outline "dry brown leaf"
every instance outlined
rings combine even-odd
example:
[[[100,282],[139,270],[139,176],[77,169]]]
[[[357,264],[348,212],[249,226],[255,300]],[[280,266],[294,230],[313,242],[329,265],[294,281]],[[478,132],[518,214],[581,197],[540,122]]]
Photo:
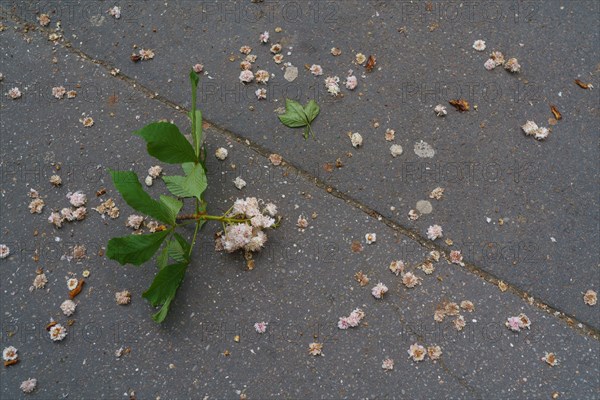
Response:
[[[470,107],[468,101],[464,99],[453,99],[448,102],[453,106],[457,109],[457,110],[462,112],[469,111]]]
[[[70,299],[74,299],[81,291],[84,284],[85,284],[85,280],[81,279],[82,280],[79,280],[77,287],[69,292],[69,295]]]
[[[551,104],[550,107],[555,119],[557,120],[561,120],[562,119],[562,115],[561,114],[555,105]]]
[[[367,72],[371,72],[375,66],[376,64],[376,57],[372,55],[370,55],[367,62],[365,66]]]
[[[15,360],[8,360],[4,361],[4,366],[7,367],[11,365],[17,364],[19,360],[17,359],[13,359]]]
[[[362,244],[358,241],[353,241],[351,245],[351,249],[354,253],[358,253],[362,251],[363,249],[363,248]]]
[[[593,88],[593,85],[589,84],[590,83],[585,83],[578,79],[575,79],[575,83],[579,86],[584,89],[589,89]]]

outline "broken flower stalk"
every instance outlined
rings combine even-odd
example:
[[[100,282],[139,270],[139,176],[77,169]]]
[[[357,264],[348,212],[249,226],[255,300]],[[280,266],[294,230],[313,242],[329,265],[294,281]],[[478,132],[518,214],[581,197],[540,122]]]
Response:
[[[277,209],[274,205],[269,205],[261,212],[257,198],[236,201],[232,208],[221,215],[208,215],[204,193],[208,185],[205,162],[207,156],[202,129],[202,113],[196,107],[196,96],[199,76],[193,67],[190,73],[190,80],[192,87],[192,108],[188,115],[191,121],[192,142],[188,141],[176,125],[168,122],[154,122],[133,133],[146,141],[148,153],[164,163],[181,165],[183,175],[161,176],[172,196],[162,195],[157,201],[145,191],[136,174],[131,171],[110,171],[114,185],[128,205],[140,213],[155,220],[146,224],[151,233],[143,235],[139,232],[121,237],[112,238],[108,243],[106,255],[122,264],[141,265],[153,258],[155,254],[158,271],[151,285],[142,295],[159,310],[152,318],[161,323],[167,316],[169,308],[186,273],[200,229],[208,221],[222,222],[224,234],[219,243],[224,250],[231,252],[242,249],[248,252],[259,251],[267,241],[263,229],[276,227],[276,221],[271,214]],[[177,230],[190,223],[195,225],[191,241],[186,240]],[[146,217],[135,215],[128,218],[127,225],[138,230]],[[182,214],[183,202],[186,198],[194,200],[194,211],[190,214]],[[86,198],[75,192],[70,198],[72,204],[84,202]],[[152,167],[148,172],[150,178],[157,177],[161,174],[161,167]],[[126,304],[131,296],[127,293],[120,302],[118,293],[116,299],[119,304]]]

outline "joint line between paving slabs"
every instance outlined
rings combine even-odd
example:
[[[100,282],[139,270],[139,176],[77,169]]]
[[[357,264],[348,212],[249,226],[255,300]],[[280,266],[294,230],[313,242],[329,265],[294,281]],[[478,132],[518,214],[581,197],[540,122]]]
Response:
[[[449,251],[422,236],[418,233],[382,215],[373,208],[362,203],[348,194],[328,185],[324,181],[301,168],[284,160],[285,166],[316,186],[349,205],[378,220],[397,232],[416,242],[424,248],[431,251],[436,250],[443,256],[450,265],[455,266],[450,261]],[[524,290],[508,282],[508,291],[524,300],[530,304],[565,322],[572,330],[600,341],[600,330],[578,320],[574,316],[533,298]],[[187,115],[188,110],[154,91],[130,77],[119,72],[115,77],[127,83],[134,89],[142,93],[151,99],[157,100],[167,106]],[[204,122],[223,136],[244,146],[267,159],[272,152],[264,147],[215,124],[205,119]],[[110,73],[115,67],[104,61],[92,57],[80,49],[73,46],[73,44],[63,36],[60,40],[60,45],[81,58],[92,63],[103,67]],[[493,285],[496,285],[502,280],[495,275],[471,263],[465,262],[462,269]],[[54,33],[54,29],[38,26],[28,22],[0,7],[6,15],[11,15],[14,22],[26,26],[31,30],[38,31],[47,35]]]

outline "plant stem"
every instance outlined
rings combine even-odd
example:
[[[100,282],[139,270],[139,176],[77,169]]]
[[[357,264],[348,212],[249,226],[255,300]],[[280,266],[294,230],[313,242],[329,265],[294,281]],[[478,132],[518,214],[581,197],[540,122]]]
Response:
[[[197,220],[195,221],[210,220],[221,221],[227,223],[238,223],[249,222],[251,219],[241,218],[231,218],[224,215],[218,216],[211,215],[207,215],[202,213],[198,213],[196,214],[183,214],[177,216],[177,220]]]

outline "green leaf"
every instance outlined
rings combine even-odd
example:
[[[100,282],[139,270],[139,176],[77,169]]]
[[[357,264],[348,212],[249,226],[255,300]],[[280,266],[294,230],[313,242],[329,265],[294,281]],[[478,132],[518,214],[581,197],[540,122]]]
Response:
[[[157,257],[156,263],[157,262],[158,269],[162,269],[168,265],[168,258],[169,260],[168,253],[168,249],[170,241],[167,241],[167,242]]]
[[[192,122],[193,126],[192,127],[192,132],[194,139],[195,147],[195,151],[198,156],[200,153],[200,148],[202,147],[204,139],[203,135],[202,124],[202,115],[201,110],[197,109],[194,117],[191,110],[188,114]]]
[[[176,263],[167,266],[158,272],[149,288],[143,293],[143,297],[147,299],[153,306],[162,306],[158,313],[154,314],[153,319],[157,322],[162,322],[165,318],[168,312],[170,304],[174,297],[184,277],[188,264],[186,263]]]
[[[308,124],[308,120],[303,108],[301,104],[295,101],[290,99],[286,99],[286,113],[278,116],[279,120],[285,125],[292,128],[302,127]]]
[[[168,234],[167,230],[144,235],[136,235],[134,234],[122,237],[113,238],[109,240],[107,248],[107,257],[117,261],[123,265],[128,263],[139,266],[150,259],[156,252]]]
[[[179,130],[176,125],[166,122],[156,122],[150,124],[138,131],[134,132],[134,134],[142,137],[147,143],[147,149],[149,154],[158,159],[166,163],[177,164],[188,162],[193,162],[197,161],[197,157],[192,146]]]
[[[315,101],[311,99],[304,108],[304,111],[308,119],[308,123],[310,124],[318,115],[320,111],[320,107],[318,105]]]
[[[131,171],[119,171],[109,170],[114,184],[117,189],[120,193],[127,204],[136,210],[152,217],[164,223],[171,224],[175,224],[175,219],[165,205],[153,199],[149,194],[145,192],[141,185],[135,172]]]
[[[164,195],[160,195],[160,202],[164,205],[165,209],[169,212],[169,216],[175,221],[177,216],[183,205],[184,204],[180,201],[172,197]]]
[[[172,194],[178,197],[195,197],[201,200],[201,196],[207,186],[207,180],[204,169],[201,164],[195,164],[187,176],[164,176],[163,180]]]
[[[175,232],[175,240],[169,241],[168,253],[169,257],[170,257],[177,262],[181,263],[184,262],[189,262],[190,245],[182,236]]]

